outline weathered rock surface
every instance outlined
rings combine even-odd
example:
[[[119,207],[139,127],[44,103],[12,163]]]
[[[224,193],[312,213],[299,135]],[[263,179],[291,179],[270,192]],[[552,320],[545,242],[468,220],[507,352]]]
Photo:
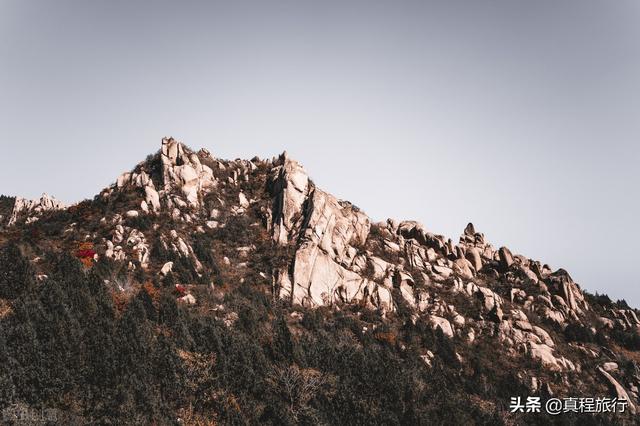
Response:
[[[36,200],[31,200],[18,197],[15,200],[14,206],[8,221],[9,226],[16,224],[21,216],[25,216],[25,221],[28,223],[37,220],[40,214],[46,211],[59,210],[64,209],[66,206],[60,201],[46,194],[42,194],[41,198]]]
[[[212,169],[205,165],[201,164],[197,154],[187,152],[182,144],[171,138],[163,139],[161,155],[164,189],[166,193],[177,188],[182,194],[190,206],[197,207],[202,193],[215,187],[216,183]]]
[[[293,160],[289,159],[285,152],[279,157],[279,165],[272,170],[270,177],[270,191],[273,196],[273,239],[280,244],[288,244],[291,234],[295,231],[294,227],[301,218],[302,208],[304,203],[307,198],[309,187],[309,180],[308,176],[300,164]]]
[[[160,272],[161,275],[166,275],[172,271],[173,266],[173,262],[166,262],[161,269]]]
[[[623,399],[629,402],[629,409],[632,414],[636,415],[636,408],[629,396],[626,390],[606,371],[601,367],[597,367],[597,371],[605,378],[609,385],[615,393],[615,396],[619,399]]]
[[[306,199],[298,199],[302,173],[300,169],[294,168],[295,174],[283,173],[282,178],[295,180],[284,183],[273,182],[282,191],[275,194],[275,206],[282,206],[281,215],[274,215],[274,239],[282,245],[293,238],[299,241],[293,264],[293,273],[289,281],[289,287],[284,285],[282,294],[292,298],[292,302],[310,305],[324,305],[339,301],[349,302],[355,299],[361,300],[367,298],[373,304],[381,303],[376,284],[367,280],[353,270],[355,257],[359,251],[354,247],[365,244],[370,226],[369,219],[362,212],[356,211],[352,206],[340,202],[334,197],[316,188],[311,188]],[[294,217],[299,217],[299,235],[291,235]],[[383,294],[382,299],[388,299],[387,294]],[[305,209],[301,210],[304,203]]]
[[[447,319],[435,316],[430,316],[430,321],[434,328],[440,329],[446,337],[452,338],[454,335],[453,329],[450,323]]]

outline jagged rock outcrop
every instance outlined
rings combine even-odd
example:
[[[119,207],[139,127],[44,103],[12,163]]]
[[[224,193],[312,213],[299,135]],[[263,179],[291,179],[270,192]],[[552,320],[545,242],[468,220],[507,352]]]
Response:
[[[159,212],[163,205],[170,211],[186,207],[199,208],[202,197],[218,185],[212,169],[206,165],[201,163],[199,155],[206,156],[211,154],[205,153],[197,154],[189,150],[181,143],[172,138],[164,138],[158,157],[161,169],[161,182],[155,182],[149,174],[148,165],[143,162],[132,172],[126,172],[119,176],[112,189],[119,190],[134,187],[144,189],[145,196],[140,205],[144,212]],[[110,189],[105,193],[106,197],[111,193]]]
[[[445,336],[452,338],[454,335],[453,329],[450,323],[447,319],[431,315],[429,319],[434,328],[440,329]]]
[[[369,240],[372,224],[366,215],[350,203],[339,200],[314,185],[301,165],[284,153],[278,158],[266,163],[268,169],[267,188],[270,199],[264,220],[276,245],[294,248],[290,265],[273,273],[281,296],[297,303],[312,306],[359,301],[386,311],[395,310],[398,296],[411,307],[424,312],[429,310],[429,298],[416,289],[416,280],[427,285],[444,286],[478,300],[485,318],[500,323],[505,315],[504,298],[526,310],[534,311],[543,318],[563,326],[570,320],[577,320],[589,307],[579,288],[564,270],[553,272],[545,265],[513,253],[505,247],[495,250],[471,222],[466,226],[458,244],[431,232],[416,221],[389,221],[374,225],[381,240]],[[218,196],[219,206],[202,213],[204,197],[226,185],[231,189],[249,181],[249,175],[260,161],[220,162],[207,151],[193,152],[173,138],[164,138],[155,160],[140,163],[133,171],[121,174],[112,188],[104,191],[103,196],[108,197],[115,191],[137,188],[145,194],[136,208],[124,211],[113,219],[113,233],[106,243],[104,255],[120,261],[130,256],[144,267],[149,265],[150,244],[141,231],[123,227],[122,218],[133,219],[146,214],[168,212],[174,221],[187,222],[200,221],[195,227],[200,233],[224,227],[220,209],[228,209],[232,215],[243,215],[255,200],[241,189],[236,192],[234,206],[228,205]],[[172,231],[159,237],[164,248],[192,260],[200,272],[202,266],[186,236]],[[12,220],[22,211],[39,211],[63,206],[45,196],[37,203],[17,199]],[[635,328],[640,324],[634,314],[616,310],[603,323],[608,327]],[[512,286],[511,291],[501,295],[482,283],[488,278],[504,277]],[[538,285],[532,296],[524,290],[528,282]],[[220,179],[210,165],[227,177]],[[155,172],[154,163],[159,166],[160,173]]]
[[[173,267],[173,262],[166,262],[162,267],[160,271],[160,274],[164,276],[165,276],[172,271]]]
[[[560,269],[554,273],[549,275],[545,281],[551,290],[553,292],[557,293],[564,301],[566,306],[570,312],[581,314],[584,310],[588,310],[588,306],[582,293],[566,271],[562,269]]]
[[[275,241],[282,245],[296,241],[297,247],[292,267],[292,275],[285,278],[281,273],[281,297],[289,298],[295,303],[310,305],[326,305],[337,301],[348,302],[355,300],[366,300],[374,306],[384,305],[389,310],[390,288],[380,289],[376,283],[363,277],[359,273],[363,267],[364,259],[357,259],[358,251],[357,247],[365,244],[371,223],[367,216],[348,203],[341,202],[331,195],[309,184],[307,175],[299,164],[289,159],[284,153],[279,160],[280,164],[273,170],[270,182],[270,189],[273,196],[273,225],[272,234]]]
[[[273,197],[273,211],[272,215],[273,219],[273,238],[278,244],[286,245],[294,233],[296,224],[301,218],[301,214],[303,209],[303,205],[307,198],[309,190],[309,179],[306,172],[299,163],[293,160],[289,159],[285,151],[280,157],[278,161],[278,165],[272,170],[269,182],[269,189]]]
[[[190,206],[195,207],[199,206],[199,200],[203,191],[207,191],[215,187],[217,183],[213,175],[212,169],[205,165],[201,164],[197,154],[187,151],[182,144],[171,138],[165,138],[162,142],[161,155],[164,191],[169,192],[173,189],[178,189],[187,201]]]
[[[64,209],[66,207],[64,203],[44,193],[39,200],[31,200],[18,197],[15,200],[14,206],[8,221],[9,226],[16,224],[21,217],[28,223],[38,220],[39,215],[43,212],[48,211]]]

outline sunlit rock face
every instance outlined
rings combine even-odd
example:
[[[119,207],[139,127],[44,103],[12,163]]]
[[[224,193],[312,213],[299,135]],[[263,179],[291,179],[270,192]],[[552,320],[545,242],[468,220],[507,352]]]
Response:
[[[383,288],[360,274],[367,260],[357,249],[366,243],[371,221],[367,216],[349,203],[344,202],[310,184],[307,174],[299,163],[289,159],[285,153],[278,160],[277,165],[273,168],[269,183],[273,198],[272,233],[274,241],[279,245],[296,244],[296,250],[291,274],[280,275],[281,295],[295,303],[311,306],[327,305],[339,302],[365,301],[371,305],[388,310],[392,308],[390,288]]]
[[[197,207],[202,193],[214,188],[216,184],[212,169],[205,165],[201,164],[197,154],[187,151],[182,144],[171,138],[162,140],[161,157],[163,171],[164,191],[168,192],[173,189],[177,189],[191,206]]]
[[[41,197],[40,199],[33,200],[25,199],[20,197],[16,197],[14,206],[7,225],[13,225],[18,222],[21,216],[25,216],[24,219],[27,222],[31,222],[37,220],[40,214],[46,211],[60,210],[66,207],[64,203],[45,193]]]

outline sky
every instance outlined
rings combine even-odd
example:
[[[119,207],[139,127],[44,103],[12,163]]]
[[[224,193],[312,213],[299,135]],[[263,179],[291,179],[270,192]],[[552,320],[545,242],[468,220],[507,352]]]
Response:
[[[470,220],[493,244],[564,269],[587,291],[604,293],[640,308],[640,274],[637,270],[640,233],[640,2],[630,0],[304,1],[66,1],[0,0],[0,193],[35,198],[45,191],[70,204],[91,197],[159,148],[162,136],[172,136],[195,149],[205,147],[219,158],[270,158],[285,150],[303,164],[318,186],[360,207],[375,220],[393,218],[419,220],[430,230],[456,240]]]

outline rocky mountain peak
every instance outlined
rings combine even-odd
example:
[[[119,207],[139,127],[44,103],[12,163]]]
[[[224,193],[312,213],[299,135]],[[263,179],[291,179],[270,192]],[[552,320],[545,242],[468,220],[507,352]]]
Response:
[[[508,247],[495,247],[469,222],[457,242],[433,232],[415,220],[374,222],[352,203],[338,199],[314,184],[301,164],[284,153],[270,160],[227,160],[216,158],[204,148],[196,152],[172,138],[163,138],[160,150],[118,177],[116,182],[93,199],[68,208],[54,234],[36,220],[43,211],[65,209],[61,203],[45,195],[38,201],[15,199],[10,221],[13,226],[43,236],[30,251],[37,252],[45,247],[66,247],[90,267],[94,262],[120,265],[130,278],[104,277],[104,282],[119,294],[151,280],[159,287],[176,286],[178,302],[203,312],[215,312],[228,328],[238,319],[238,312],[220,307],[223,294],[239,284],[252,283],[295,314],[319,308],[358,313],[358,322],[377,314],[380,318],[364,325],[363,336],[377,328],[405,324],[423,325],[456,343],[456,356],[463,360],[482,344],[489,344],[498,356],[518,365],[521,384],[533,392],[554,387],[557,393],[575,386],[609,386],[638,403],[640,375],[612,369],[611,364],[627,359],[619,346],[635,344],[640,326],[636,310],[584,292],[564,269],[552,270],[546,263],[512,252]],[[429,369],[434,354],[422,347],[420,357]]]
[[[171,138],[165,138],[162,142],[161,155],[164,191],[168,192],[175,188],[180,191],[190,206],[194,207],[198,207],[201,196],[205,192],[216,186],[216,182],[213,176],[213,172],[210,167],[201,163],[197,154],[186,149],[184,145]]]

